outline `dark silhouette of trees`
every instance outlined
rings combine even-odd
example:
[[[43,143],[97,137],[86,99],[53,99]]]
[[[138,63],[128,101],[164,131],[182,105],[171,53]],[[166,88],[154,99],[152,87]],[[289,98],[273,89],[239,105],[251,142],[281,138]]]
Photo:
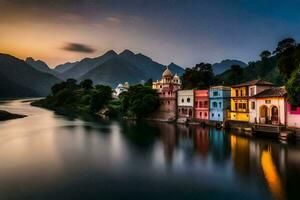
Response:
[[[186,69],[185,72],[182,77],[183,77],[182,84],[184,89],[207,89],[213,82],[214,76],[212,68],[212,65],[207,63],[199,63],[201,64],[197,64],[195,67]]]
[[[262,51],[260,54],[261,60],[265,60],[269,58],[272,54],[270,51],[266,50]]]
[[[291,74],[291,78],[288,81],[286,85],[286,88],[288,96],[288,100],[292,105],[296,106],[300,106],[300,66],[298,66],[298,68]]]
[[[79,86],[80,84],[80,87],[86,90],[89,90],[93,88],[93,81],[89,79],[87,79],[83,80],[82,82],[80,82]]]

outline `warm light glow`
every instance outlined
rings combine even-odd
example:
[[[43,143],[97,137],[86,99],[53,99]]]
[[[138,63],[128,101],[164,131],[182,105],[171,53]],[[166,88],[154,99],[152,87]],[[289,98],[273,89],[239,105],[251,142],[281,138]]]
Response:
[[[271,151],[269,148],[268,150],[264,150],[262,153],[261,160],[261,164],[265,178],[266,178],[268,185],[274,197],[278,200],[284,200],[285,198],[284,192],[281,180],[278,173],[275,165],[272,159]]]

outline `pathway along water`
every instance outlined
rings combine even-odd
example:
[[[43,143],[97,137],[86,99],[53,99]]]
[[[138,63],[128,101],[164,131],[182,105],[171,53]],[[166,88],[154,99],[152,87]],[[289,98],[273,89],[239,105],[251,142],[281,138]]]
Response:
[[[148,123],[142,122],[134,123],[111,121],[102,121],[91,118],[82,119],[58,115],[51,111],[30,106],[28,102],[20,100],[13,100],[0,103],[0,109],[15,113],[29,115],[26,118],[0,122],[0,199],[97,199],[244,199],[265,199],[299,199],[300,171],[300,144],[283,144],[276,140],[249,138],[232,133],[227,133],[213,129],[205,129],[198,127],[188,127],[163,123]]]

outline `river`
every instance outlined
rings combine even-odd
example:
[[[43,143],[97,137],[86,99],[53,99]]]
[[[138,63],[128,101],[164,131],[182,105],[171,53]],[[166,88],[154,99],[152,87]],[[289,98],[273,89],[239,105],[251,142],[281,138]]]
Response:
[[[299,199],[300,171],[300,144],[294,143],[283,143],[274,139],[246,137],[234,132],[229,133],[211,128],[189,127],[164,123],[108,121],[86,117],[79,118],[63,116],[48,110],[30,106],[29,101],[19,100],[13,100],[0,102],[0,109],[15,113],[29,115],[25,118],[0,122],[0,200],[13,199],[19,200],[30,199],[140,199],[205,199],[270,200]]]

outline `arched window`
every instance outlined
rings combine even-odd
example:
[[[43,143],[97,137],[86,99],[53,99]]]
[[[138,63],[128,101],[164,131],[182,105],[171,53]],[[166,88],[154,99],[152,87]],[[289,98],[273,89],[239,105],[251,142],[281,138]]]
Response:
[[[181,102],[184,103],[184,98],[183,99],[182,97]]]
[[[190,103],[190,98],[187,98],[187,102]]]

